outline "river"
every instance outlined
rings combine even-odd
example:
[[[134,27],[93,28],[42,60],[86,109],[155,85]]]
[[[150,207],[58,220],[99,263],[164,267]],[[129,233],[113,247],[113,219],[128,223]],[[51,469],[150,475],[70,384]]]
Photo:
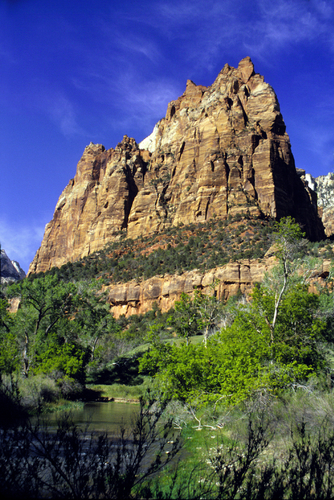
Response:
[[[121,426],[130,427],[133,421],[138,413],[140,408],[139,404],[120,403],[110,402],[90,402],[85,404],[83,408],[70,410],[70,414],[73,421],[79,428],[84,428],[89,424],[88,430],[101,432],[106,431],[110,434],[118,434]],[[60,415],[57,413],[48,414],[47,420],[51,426],[56,425]]]

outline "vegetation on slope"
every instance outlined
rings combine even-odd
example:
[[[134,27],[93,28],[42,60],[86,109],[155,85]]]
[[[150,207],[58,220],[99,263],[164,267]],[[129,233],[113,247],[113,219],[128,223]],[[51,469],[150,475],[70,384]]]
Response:
[[[40,375],[51,378],[44,392],[52,399],[56,393],[66,397],[78,395],[85,383],[100,383],[112,382],[118,366],[124,367],[128,361],[122,355],[155,337],[161,341],[176,335],[188,341],[189,337],[204,333],[205,345],[211,333],[218,332],[227,324],[230,329],[227,336],[233,338],[233,328],[239,337],[245,324],[245,334],[249,335],[251,323],[248,317],[259,317],[266,308],[272,308],[273,290],[259,288],[254,291],[252,303],[253,311],[241,304],[232,312],[231,302],[225,305],[215,298],[196,292],[193,301],[184,294],[168,313],[162,314],[156,306],[146,314],[116,320],[110,315],[105,295],[101,291],[100,273],[94,274],[99,263],[114,270],[112,275],[114,279],[125,265],[147,273],[161,272],[173,264],[180,270],[187,266],[210,266],[219,264],[219,248],[224,256],[226,251],[233,251],[234,258],[248,255],[259,248],[263,254],[277,238],[277,229],[273,232],[273,222],[264,220],[245,220],[237,216],[227,227],[227,222],[214,220],[198,227],[190,226],[169,230],[167,234],[153,237],[135,243],[124,239],[115,243],[105,250],[84,260],[38,276],[32,276],[8,288],[1,300],[1,334],[0,371],[4,373],[23,373],[25,378]],[[280,309],[288,309],[289,302],[297,303],[302,318],[307,316],[314,329],[317,319],[320,298],[308,294],[305,282],[297,284],[295,279],[296,288],[292,290],[284,289],[284,293],[289,293],[280,305]],[[303,240],[303,245],[295,245],[293,256],[289,256],[289,263],[322,252],[322,256],[331,255],[331,247],[326,244],[311,244]],[[11,297],[20,297],[20,307],[16,314],[9,314],[7,299]],[[258,325],[249,337],[255,346],[258,332],[266,336],[274,334],[271,330]],[[295,317],[295,321],[304,324],[302,320],[297,318],[297,312],[289,310],[286,316]],[[268,353],[260,357],[260,366],[268,357]],[[331,321],[329,315],[324,328],[328,330]],[[300,237],[300,230],[291,238]],[[86,279],[78,279],[82,272]],[[250,358],[250,366],[257,360]],[[95,279],[87,278],[92,272]],[[326,300],[323,292],[320,301]],[[163,343],[165,349],[173,348]],[[307,308],[313,313],[308,317]],[[203,346],[196,346],[197,352]],[[138,365],[136,356],[133,361]]]
[[[77,281],[97,278],[107,284],[145,279],[158,275],[181,273],[188,270],[197,269],[204,271],[218,266],[222,266],[231,261],[236,261],[244,259],[262,259],[272,244],[272,234],[275,223],[272,219],[265,219],[246,217],[240,214],[225,220],[212,219],[202,224],[193,224],[171,228],[163,233],[147,237],[140,237],[135,240],[127,239],[126,233],[120,234],[120,240],[108,245],[102,250],[94,253],[76,262],[69,262],[59,268],[53,268],[45,274],[56,274],[62,281]],[[328,241],[315,243],[308,242],[304,247],[303,251],[314,255],[318,254],[319,248],[323,248],[323,257],[333,258],[332,244]]]
[[[241,215],[225,220],[212,219],[205,224],[193,224],[171,228],[163,233],[148,237],[141,237],[135,240],[127,239],[122,234],[120,240],[108,245],[102,250],[73,263],[69,262],[60,268],[54,268],[47,273],[56,274],[64,281],[68,281],[97,278],[104,278],[105,283],[125,282],[134,279],[146,279],[156,275],[173,274],[197,268],[203,271],[217,266],[221,266],[232,260],[237,260],[251,258],[262,258],[271,245],[271,237],[274,221],[270,219],[245,218]]]
[[[82,396],[86,382],[100,384],[125,383],[137,389],[141,381],[166,409],[174,424],[188,438],[194,437],[190,427],[195,423],[198,430],[205,428],[215,431],[227,424],[229,415],[249,421],[245,439],[232,437],[228,430],[211,450],[203,451],[204,465],[197,456],[198,467],[186,479],[164,469],[164,481],[132,483],[128,495],[133,497],[188,498],[324,498],[333,494],[330,472],[334,439],[321,419],[323,429],[315,438],[302,418],[295,422],[290,450],[285,450],[278,463],[268,445],[272,437],[267,423],[275,420],[278,409],[274,405],[281,400],[287,409],[287,401],[292,394],[317,394],[327,400],[321,417],[330,418],[332,388],[331,384],[334,330],[333,276],[330,274],[324,286],[315,293],[309,293],[309,281],[313,264],[309,259],[315,254],[330,255],[330,248],[323,244],[309,244],[301,239],[301,231],[294,221],[288,218],[276,225],[266,245],[275,244],[280,263],[253,291],[250,302],[239,296],[223,304],[213,295],[204,295],[198,290],[193,299],[183,294],[172,310],[163,315],[157,307],[142,317],[114,319],[110,314],[98,280],[65,280],[55,272],[32,277],[8,288],[0,301],[0,376],[22,376],[31,389],[40,383],[34,404],[36,410],[45,401]],[[64,474],[55,475],[60,482],[51,486],[63,492],[81,476],[80,459],[77,469],[73,469],[63,485]],[[103,487],[121,478],[123,469],[111,476],[111,468],[101,475]],[[21,298],[20,309],[14,314],[9,314],[7,297]],[[23,402],[5,393],[2,400],[14,409]],[[15,470],[8,471],[8,456],[0,464],[4,482]],[[218,235],[219,224],[202,231],[209,236],[204,248],[210,249],[210,234]],[[19,443],[11,440],[12,433],[5,436],[15,459]],[[85,475],[82,483],[92,488],[93,472]],[[40,488],[40,465],[37,459],[34,479]],[[47,467],[53,467],[54,456],[45,456]],[[95,449],[93,440],[90,448],[97,457],[107,457]],[[202,333],[204,342],[193,343],[192,338]],[[37,435],[29,432],[32,440],[24,449],[29,450]],[[117,453],[123,461],[126,449],[121,447]],[[182,235],[188,235],[189,228],[178,228]],[[29,468],[29,454],[22,462]],[[93,497],[99,493],[91,488],[89,495]],[[179,337],[179,342],[173,342],[173,334]],[[195,449],[190,447],[188,452],[196,455]],[[240,229],[240,221],[235,221],[235,227]],[[79,437],[73,427],[72,435]],[[162,250],[155,249],[150,255]]]

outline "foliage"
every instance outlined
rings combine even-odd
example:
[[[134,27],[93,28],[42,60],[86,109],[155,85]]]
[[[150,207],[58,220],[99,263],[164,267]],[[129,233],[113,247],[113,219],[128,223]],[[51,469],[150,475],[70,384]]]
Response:
[[[134,278],[139,279],[146,279],[155,275],[172,274],[193,269],[205,270],[228,263],[231,259],[235,260],[251,258],[262,258],[271,245],[271,234],[274,222],[270,219],[258,219],[238,214],[226,220],[212,219],[202,224],[190,224],[186,226],[172,227],[165,228],[160,234],[146,237],[140,237],[135,240],[123,238],[108,245],[103,249],[76,262],[63,265],[60,269],[54,268],[45,274],[55,274],[65,281],[77,281],[98,278],[100,282],[109,283],[125,282]],[[247,229],[243,223],[247,218]]]
[[[68,342],[64,343],[60,343],[57,341],[50,342],[48,348],[41,354],[37,356],[36,363],[36,368],[32,371],[35,373],[55,374],[59,373],[63,376],[75,379],[81,382],[85,382],[85,368],[87,364],[90,353],[81,346],[77,344]]]
[[[211,286],[212,295],[202,293],[198,290],[195,291],[194,300],[194,305],[198,312],[200,319],[199,323],[201,328],[204,332],[204,342],[206,347],[210,332],[213,333],[217,328],[217,324],[222,315],[223,311],[223,304],[216,298],[215,291],[215,285],[218,284],[214,282]]]
[[[115,320],[110,313],[106,298],[100,289],[102,281],[72,283],[62,279],[62,270],[29,278],[7,289],[8,297],[21,296],[20,308],[15,315],[8,315],[6,299],[0,303],[0,370],[4,373],[18,373],[21,369],[26,376],[42,374],[52,377],[64,393],[76,392],[78,385],[85,382],[122,383],[121,371],[127,373],[126,363],[136,372],[136,386],[140,379],[137,372],[138,360],[135,356],[130,363],[123,361],[126,352],[144,342],[148,333],[153,347],[141,362],[141,369],[153,375],[159,380],[166,395],[181,398],[196,406],[214,401],[236,403],[262,387],[277,391],[290,384],[298,383],[312,373],[318,373],[325,365],[325,351],[323,347],[331,336],[331,313],[324,311],[331,308],[332,293],[329,286],[319,297],[307,291],[305,265],[301,277],[296,271],[305,260],[301,257],[309,251],[301,231],[290,217],[275,224],[274,234],[269,220],[249,219],[246,227],[241,216],[227,221],[213,220],[203,225],[193,225],[168,229],[165,234],[138,240],[138,246],[124,238],[91,258],[109,264],[113,258],[125,273],[132,269],[137,258],[147,262],[151,259],[158,264],[154,272],[169,259],[167,252],[177,250],[186,269],[188,253],[207,263],[207,252],[217,252],[217,246],[235,245],[232,236],[237,235],[238,244],[266,241],[263,249],[274,241],[279,264],[253,292],[250,304],[243,301],[225,304],[217,300],[213,292],[207,295],[196,289],[193,301],[185,293],[168,313],[162,314],[157,305],[146,314]],[[207,353],[202,346],[177,347],[160,341],[171,336],[172,332],[185,339],[187,345],[190,336],[203,332]],[[145,256],[143,250],[148,243],[158,243],[158,249]],[[74,265],[90,267],[87,260]]]
[[[155,377],[157,384],[167,397],[179,399],[190,405],[200,406],[213,402],[228,405],[234,405],[247,398],[256,391],[264,389],[277,393],[285,388],[299,383],[325,367],[326,362],[322,344],[326,336],[327,322],[318,316],[320,301],[318,296],[308,292],[308,287],[296,273],[295,250],[302,235],[300,228],[289,217],[279,222],[275,235],[276,247],[280,260],[278,267],[266,277],[263,284],[255,287],[252,294],[250,303],[240,302],[234,313],[224,328],[209,339],[205,336],[205,346],[182,345],[178,347],[157,342],[153,343],[151,350],[144,355],[140,363],[141,370],[146,371]],[[205,296],[197,292],[192,305],[187,301],[187,309],[194,308],[201,318],[206,329],[210,326],[217,314],[224,315],[220,305],[214,296]]]
[[[15,320],[12,331],[16,334],[21,346],[23,361],[23,373],[28,376],[30,369],[36,364],[36,356],[41,356],[47,347],[49,338],[53,334],[59,335],[60,331],[63,330],[62,334],[69,338],[69,333],[73,328],[65,328],[71,325],[70,321],[71,317],[74,313],[77,299],[75,286],[70,283],[65,284],[59,281],[56,276],[45,276],[32,281],[27,279],[9,287],[8,291],[8,295],[14,297],[19,296],[21,300],[20,307],[15,316]]]
[[[14,424],[10,429],[3,427],[0,434],[0,484],[2,496],[17,498],[63,497],[70,498],[131,498],[147,479],[158,472],[170,462],[181,448],[177,439],[170,443],[172,437],[170,421],[159,427],[160,419],[165,407],[150,399],[141,402],[139,414],[130,431],[121,428],[118,441],[112,441],[107,434],[96,435],[81,431],[71,421],[68,415],[59,421],[57,429],[53,434],[43,423],[32,424],[29,419],[20,425]]]
[[[142,403],[138,418],[130,430],[121,429],[119,439],[111,439],[105,434],[96,434],[80,429],[72,423],[68,415],[61,419],[53,433],[40,421],[33,425],[28,419],[1,423],[0,444],[0,486],[2,496],[13,498],[153,498],[267,500],[274,498],[279,500],[320,499],[333,498],[332,464],[334,459],[333,406],[327,407],[328,421],[320,414],[313,423],[305,416],[314,397],[314,410],[319,411],[320,398],[303,391],[298,391],[302,397],[300,403],[264,398],[259,394],[252,402],[235,409],[225,420],[228,427],[223,431],[210,426],[198,433],[188,425],[182,433],[185,449],[179,462],[173,460],[181,448],[180,442],[173,434],[170,419],[163,421],[165,405],[151,399]],[[5,390],[6,397],[15,401],[19,408],[20,402],[14,387],[5,389],[0,383],[0,400]]]
[[[2,309],[2,328],[0,327],[1,342],[0,361],[0,368],[3,373],[19,372],[21,367],[25,377],[42,373],[50,375],[59,383],[63,393],[74,392],[69,387],[85,381],[88,366],[94,366],[95,371],[112,359],[115,354],[108,349],[108,345],[113,346],[117,337],[121,335],[121,328],[110,314],[104,295],[95,286],[83,283],[64,283],[55,275],[44,275],[32,280],[27,279],[7,288],[8,297],[20,297],[20,306],[16,314],[8,315],[6,308],[7,302]]]
[[[174,330],[181,338],[185,338],[188,346],[189,336],[197,335],[200,331],[200,317],[198,309],[195,304],[191,299],[189,295],[182,293],[180,297],[180,300],[175,302],[174,307],[174,314],[170,314],[167,320],[168,323],[172,326]]]

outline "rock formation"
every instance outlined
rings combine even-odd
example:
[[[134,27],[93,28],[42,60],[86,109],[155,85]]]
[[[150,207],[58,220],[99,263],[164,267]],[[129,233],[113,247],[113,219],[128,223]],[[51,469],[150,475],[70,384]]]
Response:
[[[231,262],[225,266],[214,268],[207,272],[201,272],[197,270],[183,272],[181,275],[157,276],[141,282],[132,281],[124,284],[112,285],[106,288],[108,292],[108,301],[111,306],[111,311],[116,318],[122,315],[128,316],[145,313],[151,309],[155,302],[163,313],[168,311],[180,297],[182,292],[192,296],[196,288],[208,294],[212,293],[211,286],[215,283],[215,294],[219,300],[227,299],[239,291],[243,294],[248,295],[255,283],[263,280],[264,274],[278,263],[275,257],[269,249],[266,259],[260,260],[245,260],[238,262]],[[314,283],[322,284],[322,279],[329,275],[330,260],[323,260],[313,272],[311,278],[310,291],[314,292],[318,291]]]
[[[108,286],[108,301],[111,306],[111,311],[116,318],[123,314],[127,316],[134,314],[142,314],[152,309],[153,303],[157,304],[162,312],[168,311],[179,298],[182,292],[192,295],[196,288],[206,293],[212,293],[210,288],[214,282],[219,282],[215,288],[217,298],[224,299],[236,294],[239,290],[244,294],[250,291],[255,282],[259,282],[263,279],[264,273],[270,269],[276,262],[274,256],[262,262],[246,260],[239,262],[232,262],[224,266],[213,269],[207,272],[201,272],[197,270],[187,271],[179,275],[156,276],[141,282],[132,281],[124,284]]]
[[[18,262],[10,260],[5,251],[6,250],[0,249],[0,273],[1,283],[11,283],[23,279],[26,275],[24,271],[20,266]]]
[[[325,176],[320,176],[313,178],[310,174],[306,174],[305,178],[310,188],[316,192],[318,200],[319,214],[321,217],[325,230],[326,235],[329,237],[334,235],[334,173],[329,173]]]
[[[75,178],[71,180],[59,198],[52,221],[47,225],[42,243],[29,269],[29,273],[42,271],[76,260],[101,248],[124,232],[131,238],[163,230],[172,225],[203,222],[213,217],[223,218],[238,213],[264,214],[274,218],[290,215],[300,222],[310,239],[318,239],[324,236],[323,227],[317,213],[316,195],[296,171],[288,137],[275,92],[254,69],[252,61],[247,56],[235,69],[226,64],[211,87],[200,86],[188,81],[183,95],[168,105],[166,116],[155,127],[152,134],[138,145],[135,140],[126,136],[116,148],[107,150],[101,145],[89,144],[78,164]]]

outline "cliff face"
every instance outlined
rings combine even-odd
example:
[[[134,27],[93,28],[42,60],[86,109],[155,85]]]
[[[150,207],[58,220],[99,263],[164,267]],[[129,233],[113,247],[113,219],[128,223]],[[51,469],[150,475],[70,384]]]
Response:
[[[122,315],[129,316],[136,314],[142,314],[152,309],[155,302],[162,312],[167,312],[180,297],[182,292],[192,296],[196,289],[208,294],[212,294],[212,287],[215,282],[215,294],[219,300],[225,300],[239,291],[246,296],[250,293],[255,283],[261,282],[265,274],[277,264],[277,259],[269,251],[267,257],[261,260],[243,260],[239,262],[231,262],[223,266],[212,269],[206,272],[201,272],[197,270],[183,272],[179,275],[172,275],[158,276],[139,282],[133,281],[126,283],[106,287],[112,314],[117,318]],[[310,292],[317,293],[317,285],[323,285],[324,279],[329,275],[331,260],[324,260],[313,270],[309,286]]]
[[[316,192],[318,200],[319,211],[325,230],[326,235],[329,237],[334,235],[334,173],[329,173],[325,176],[320,176],[313,178],[310,174],[306,174],[305,178],[308,183],[309,187]]]
[[[52,221],[47,225],[42,243],[29,269],[29,273],[43,271],[80,258],[103,247],[108,242],[119,237],[121,231],[126,231],[129,238],[164,230],[169,226],[181,223],[202,222],[214,216],[220,218],[239,213],[263,214],[277,218],[290,214],[300,222],[309,237],[316,240],[324,236],[323,227],[316,210],[316,196],[296,171],[289,141],[275,92],[254,69],[251,59],[245,57],[235,69],[226,64],[211,87],[198,86],[189,80],[183,95],[169,104],[166,115],[155,127],[152,134],[138,145],[134,139],[124,136],[123,141],[114,149],[105,150],[104,146],[91,144],[87,146],[78,164],[75,178],[71,180],[59,198]]]
[[[196,288],[208,294],[212,293],[212,286],[216,281],[215,292],[219,300],[227,299],[239,291],[244,294],[249,294],[255,282],[261,282],[264,275],[276,262],[275,257],[271,257],[260,262],[256,260],[246,260],[239,262],[232,262],[224,266],[215,268],[203,273],[197,270],[183,272],[181,275],[173,275],[157,276],[140,282],[132,281],[124,284],[112,285],[108,287],[108,301],[111,307],[111,311],[116,318],[122,315],[129,316],[136,314],[144,314],[152,308],[155,302],[163,313],[168,311],[180,297],[183,292],[192,296]]]

